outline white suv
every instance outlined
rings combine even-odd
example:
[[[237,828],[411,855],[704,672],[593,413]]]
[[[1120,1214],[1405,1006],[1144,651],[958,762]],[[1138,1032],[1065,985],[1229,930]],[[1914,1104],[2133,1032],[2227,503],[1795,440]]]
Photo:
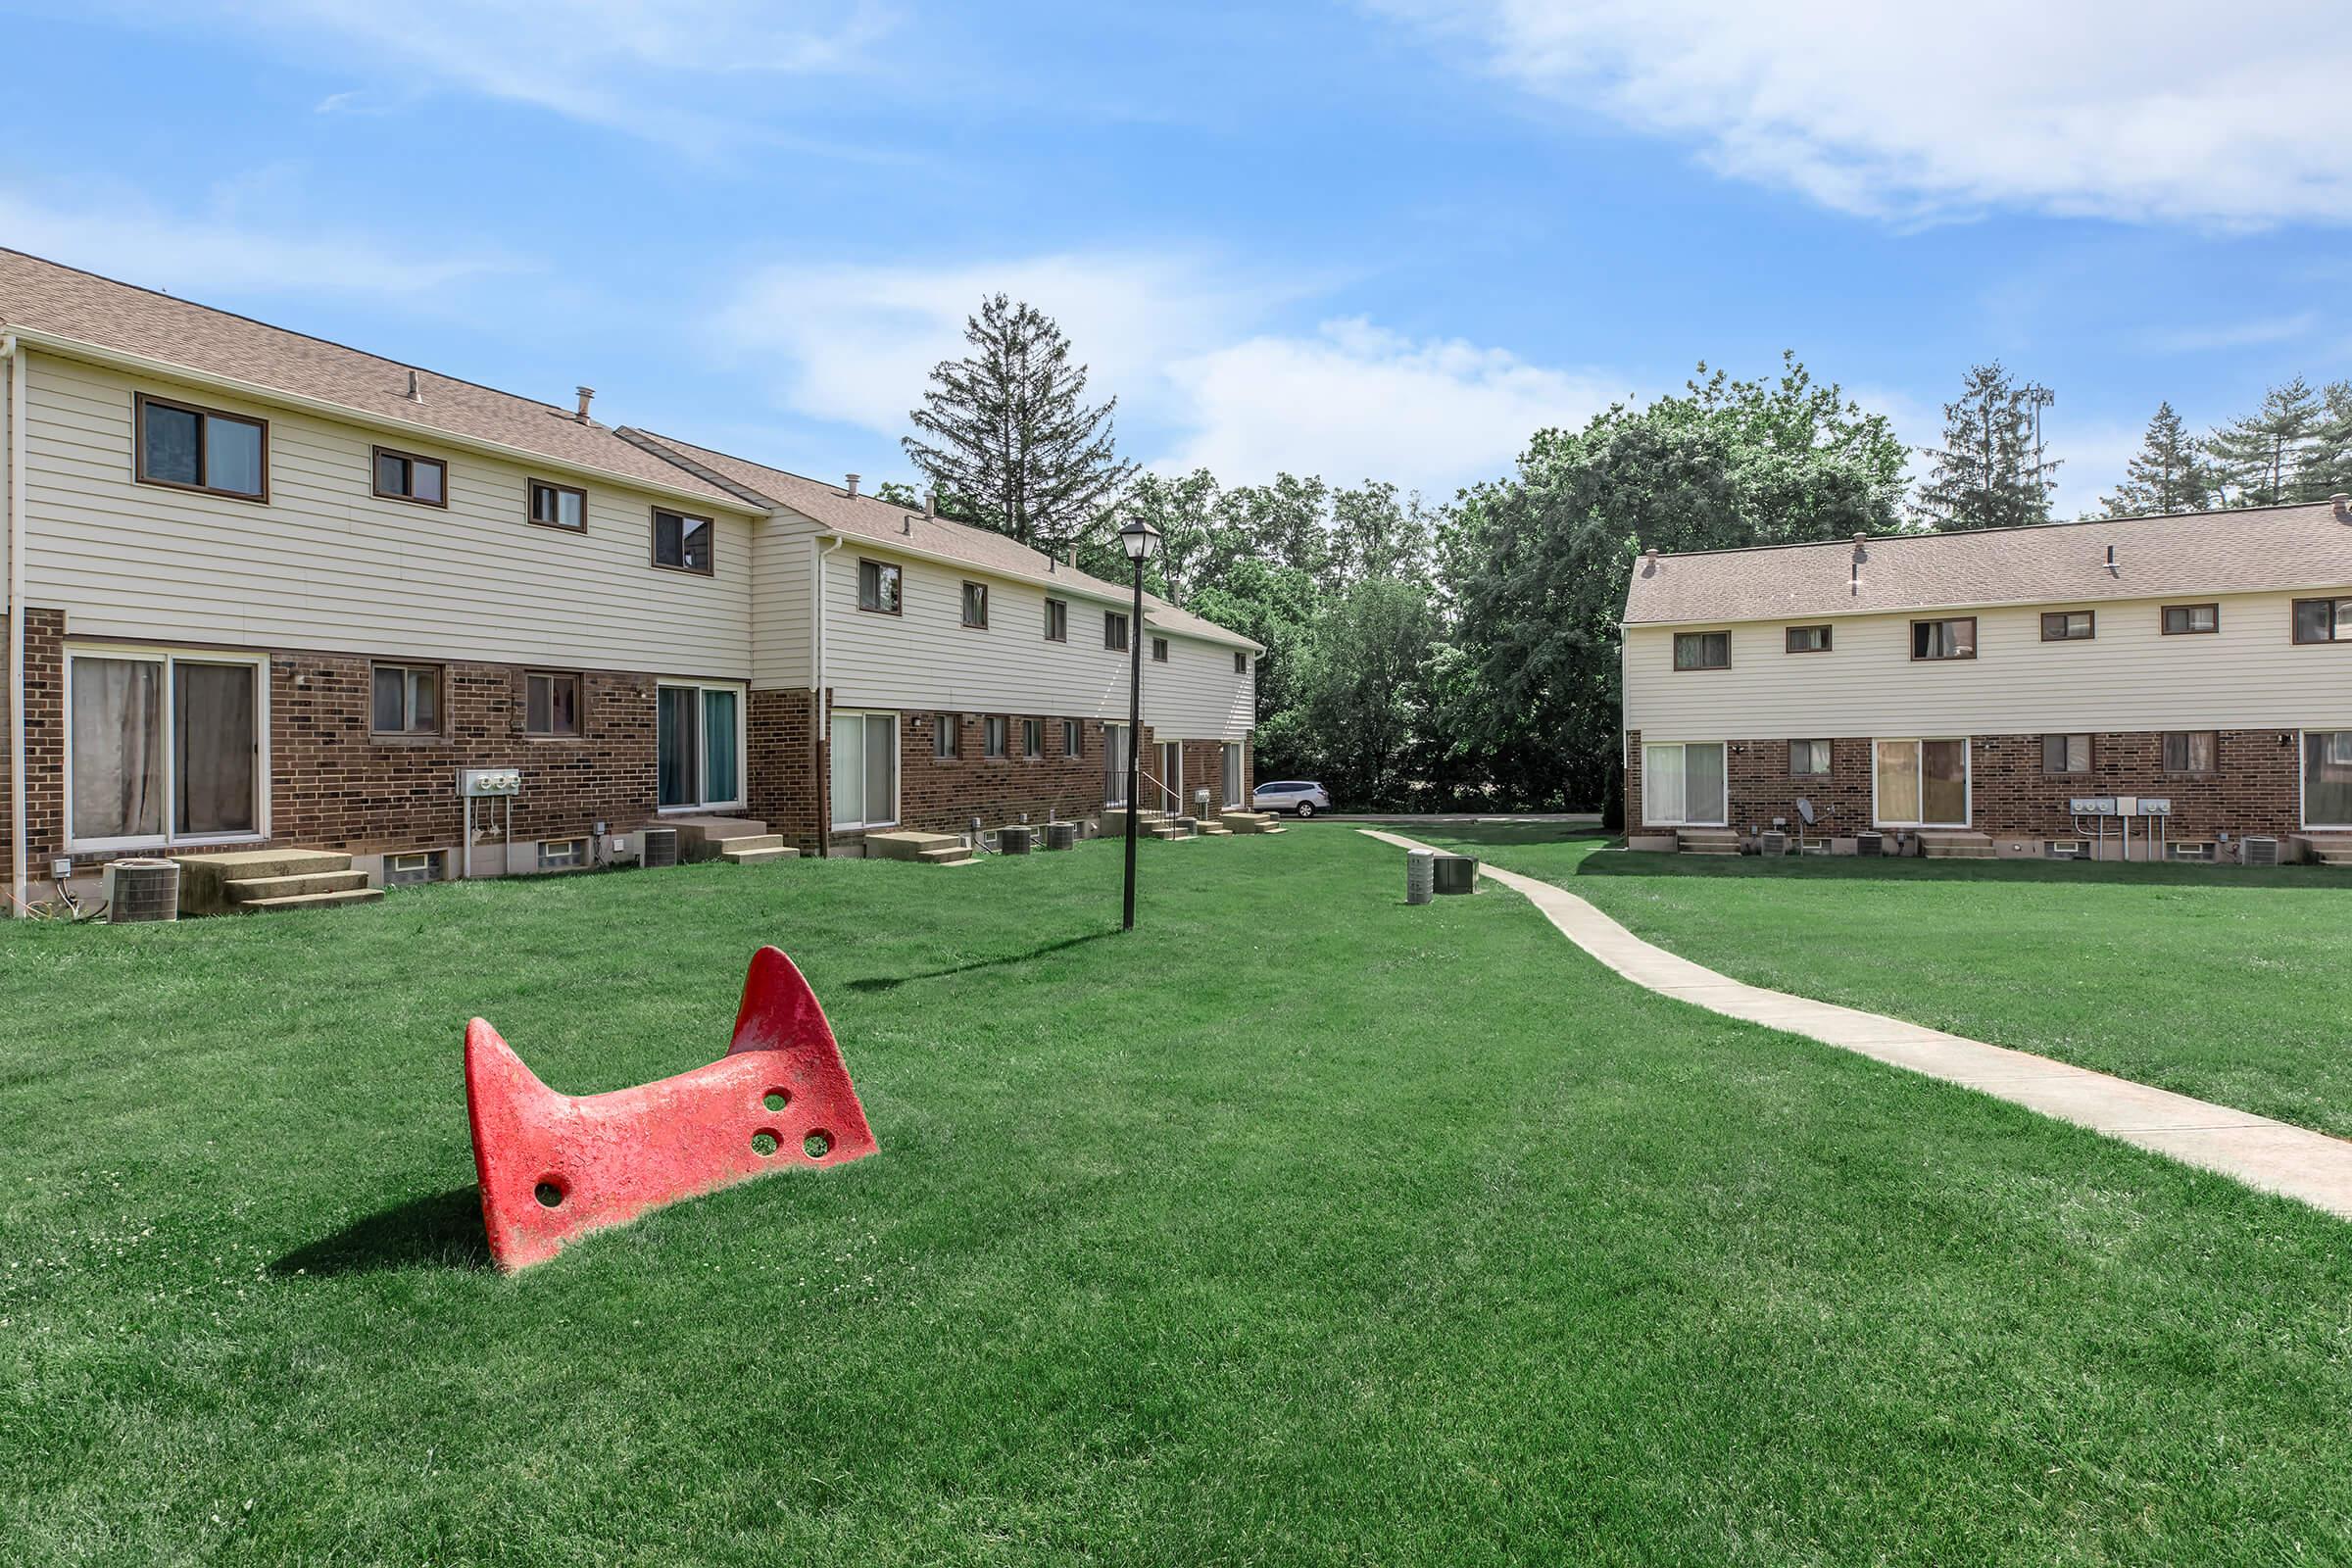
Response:
[[[1251,795],[1252,808],[1260,810],[1292,812],[1302,818],[1312,817],[1318,810],[1328,810],[1331,807],[1330,796],[1319,783],[1304,781],[1264,782],[1256,786]]]

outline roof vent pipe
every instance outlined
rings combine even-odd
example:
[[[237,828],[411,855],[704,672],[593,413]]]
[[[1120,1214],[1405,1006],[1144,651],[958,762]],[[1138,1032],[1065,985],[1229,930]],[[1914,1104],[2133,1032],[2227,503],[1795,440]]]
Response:
[[[574,388],[578,399],[575,414],[575,421],[584,424],[589,422],[589,411],[591,402],[595,394],[593,388],[583,385]]]
[[[412,368],[408,372],[407,400],[416,404],[423,401],[421,396],[418,372]]]
[[[2117,562],[2116,547],[2111,543],[2106,548],[2104,567],[2112,574],[2120,574]]]
[[[937,505],[938,501],[938,494],[937,485],[926,488],[925,496],[925,519],[935,519],[938,514]]]
[[[855,472],[851,472],[846,475],[846,494],[853,499],[858,498],[860,475]]]
[[[2339,492],[2330,496],[2334,517],[2340,522],[2352,524],[2352,496]]]

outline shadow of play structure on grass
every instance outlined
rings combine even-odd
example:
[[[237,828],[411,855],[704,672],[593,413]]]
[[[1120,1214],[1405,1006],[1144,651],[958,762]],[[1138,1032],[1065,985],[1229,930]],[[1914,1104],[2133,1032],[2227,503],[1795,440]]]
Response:
[[[288,1252],[270,1265],[271,1274],[326,1277],[424,1267],[486,1270],[491,1266],[478,1187],[471,1184],[399,1203],[353,1221],[332,1234]]]

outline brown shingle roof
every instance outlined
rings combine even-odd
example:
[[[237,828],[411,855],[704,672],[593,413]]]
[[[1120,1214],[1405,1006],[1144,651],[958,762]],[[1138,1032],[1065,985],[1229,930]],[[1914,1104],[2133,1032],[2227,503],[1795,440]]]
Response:
[[[1644,557],[1633,571],[1624,617],[1628,623],[1730,621],[2017,604],[2062,604],[2138,598],[2352,586],[2352,526],[2327,501],[2308,505],[2089,521],[1960,533],[1873,536],[1858,547],[1851,541]]]
[[[866,495],[851,496],[842,486],[799,475],[652,432],[624,427],[619,433],[758,504],[788,509],[824,528],[895,548],[964,563],[979,570],[1113,602],[1127,602],[1133,589],[1101,580],[995,532],[937,517]],[[1252,650],[1261,645],[1147,593],[1146,619],[1152,627]]]
[[[731,503],[734,498],[623,440],[603,424],[576,421],[571,410],[523,398],[9,250],[0,249],[0,329],[45,333],[99,349],[337,406],[372,419],[513,448],[571,466]],[[407,398],[411,370],[416,375],[421,403]]]

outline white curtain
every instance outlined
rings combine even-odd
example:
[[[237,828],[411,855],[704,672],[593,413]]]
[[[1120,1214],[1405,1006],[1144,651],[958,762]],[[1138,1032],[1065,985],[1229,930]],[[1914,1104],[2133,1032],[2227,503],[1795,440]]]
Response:
[[[1684,788],[1686,820],[1693,824],[1722,825],[1726,822],[1726,769],[1725,747],[1719,743],[1684,746]]]
[[[163,832],[163,664],[157,661],[75,658],[73,662],[72,745],[73,787],[71,835],[83,840],[161,836]]]
[[[1684,822],[1685,790],[1683,746],[1645,746],[1643,760],[1644,822],[1651,825],[1674,825]]]
[[[254,670],[251,665],[175,662],[172,667],[174,686],[174,757],[176,832],[193,835],[254,832],[256,825]]]
[[[833,714],[830,752],[831,816],[834,827],[855,827],[862,824],[863,795],[864,722],[862,714]]]

